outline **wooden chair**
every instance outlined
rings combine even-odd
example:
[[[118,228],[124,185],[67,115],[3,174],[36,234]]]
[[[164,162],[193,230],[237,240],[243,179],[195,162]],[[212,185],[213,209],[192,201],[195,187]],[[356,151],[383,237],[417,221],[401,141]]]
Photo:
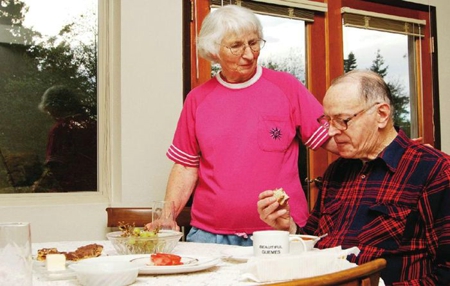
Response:
[[[324,286],[328,285],[345,286],[378,286],[381,272],[386,266],[386,260],[382,258],[379,258],[374,260],[349,269],[333,273],[307,278],[299,279],[283,282],[268,284],[264,285],[281,286]]]
[[[152,209],[143,207],[106,207],[107,217],[107,227],[116,228],[119,226],[119,222],[129,223],[130,224],[134,223],[136,227],[143,227],[152,220]],[[177,223],[180,227],[181,232],[183,232],[182,240],[185,241],[185,237],[191,228],[190,223],[191,219],[190,212],[191,207],[185,207],[176,219]]]

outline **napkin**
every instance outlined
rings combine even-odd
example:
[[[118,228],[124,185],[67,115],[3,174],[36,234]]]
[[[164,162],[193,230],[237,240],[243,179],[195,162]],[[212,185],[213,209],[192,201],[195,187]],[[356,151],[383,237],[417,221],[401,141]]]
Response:
[[[357,247],[354,247],[344,250],[339,246],[337,247],[321,250],[309,251],[294,255],[284,255],[261,257],[263,256],[254,257],[250,258],[242,270],[242,278],[257,282],[266,282],[287,280],[305,278],[334,272],[350,268],[357,265],[349,262],[345,259],[347,255],[352,254],[358,255],[360,251]]]

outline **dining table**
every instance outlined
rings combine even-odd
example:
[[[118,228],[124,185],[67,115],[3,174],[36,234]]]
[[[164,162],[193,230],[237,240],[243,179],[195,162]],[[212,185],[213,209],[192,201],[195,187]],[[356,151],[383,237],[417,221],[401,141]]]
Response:
[[[179,241],[173,250],[172,253],[182,256],[199,257],[209,257],[217,259],[215,265],[203,270],[184,273],[162,274],[139,274],[133,285],[156,285],[161,286],[168,285],[172,286],[177,285],[194,285],[198,286],[209,285],[257,285],[259,284],[242,278],[242,271],[246,261],[241,259],[235,259],[231,256],[226,254],[244,249],[244,247],[238,246],[219,244],[186,242]],[[47,271],[42,261],[33,260],[33,286],[73,286],[80,285],[74,273],[65,273],[65,275],[53,275]],[[118,254],[109,240],[103,241],[72,241],[32,243],[32,252],[35,258],[38,250],[44,248],[56,248],[60,251],[73,251],[82,246],[95,243],[103,246],[103,250],[100,257],[113,256],[118,256]],[[249,247],[245,247],[246,252],[249,251]]]

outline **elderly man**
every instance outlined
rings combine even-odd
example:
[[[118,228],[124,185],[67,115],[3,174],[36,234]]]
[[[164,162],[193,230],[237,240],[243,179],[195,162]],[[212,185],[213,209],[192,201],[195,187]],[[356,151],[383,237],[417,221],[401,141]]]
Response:
[[[262,192],[259,197],[258,210],[261,219],[274,228],[317,235],[327,233],[330,234],[316,245],[320,248],[327,248],[340,245],[345,249],[356,245],[361,251],[357,257],[349,256],[350,261],[359,264],[381,257],[387,259],[387,267],[381,275],[386,285],[450,285],[450,159],[448,155],[428,146],[416,143],[407,138],[404,132],[394,127],[392,98],[388,87],[378,74],[368,71],[352,71],[336,79],[327,92],[323,102],[325,114],[318,119],[337,144],[340,156],[326,171],[316,204],[305,226],[301,228],[295,225],[290,217],[289,205],[280,206],[272,196],[272,191]]]

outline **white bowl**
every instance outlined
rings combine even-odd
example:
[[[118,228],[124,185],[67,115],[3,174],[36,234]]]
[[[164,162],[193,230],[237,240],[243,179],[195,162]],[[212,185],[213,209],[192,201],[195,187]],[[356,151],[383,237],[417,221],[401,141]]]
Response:
[[[290,235],[290,240],[291,242],[294,241],[301,239],[304,243],[306,247],[306,250],[309,251],[313,249],[315,245],[320,239],[320,237],[311,235]]]
[[[83,286],[102,286],[106,285],[111,286],[123,286],[133,284],[138,276],[139,266],[130,262],[126,261],[104,262],[90,262],[87,260],[82,262],[71,264],[67,266],[75,272],[78,280]]]
[[[121,231],[111,232],[106,235],[118,253],[122,255],[133,254],[150,254],[160,252],[167,253],[171,253],[174,248],[182,236],[182,232],[175,231],[171,230],[160,230],[156,236],[150,237],[123,237]]]

